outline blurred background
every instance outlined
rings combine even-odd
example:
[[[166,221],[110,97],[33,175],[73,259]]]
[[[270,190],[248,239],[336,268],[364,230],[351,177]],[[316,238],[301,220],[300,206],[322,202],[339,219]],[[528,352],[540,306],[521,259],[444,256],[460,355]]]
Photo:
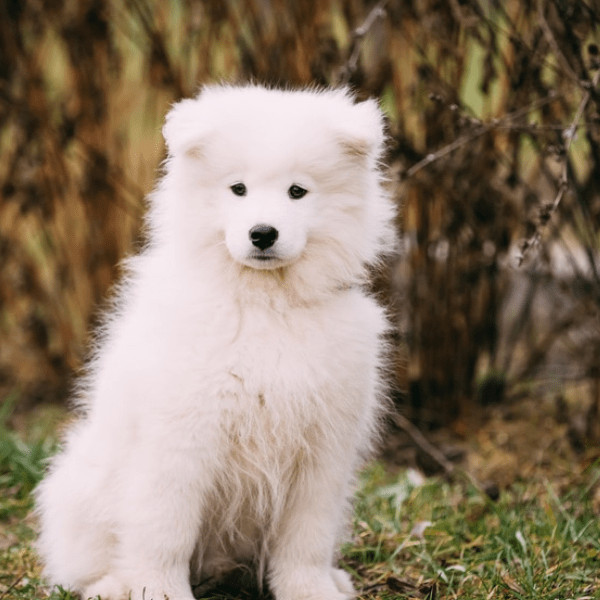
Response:
[[[523,444],[523,456],[552,447],[567,458],[578,456],[589,463],[598,457],[600,436],[600,95],[598,91],[600,3],[596,0],[387,0],[110,0],[3,0],[0,4],[0,398],[13,404],[13,420],[41,406],[65,405],[76,371],[84,364],[89,333],[118,274],[120,260],[143,244],[144,197],[152,188],[165,152],[160,129],[172,102],[196,93],[201,83],[252,80],[290,86],[350,84],[360,98],[377,97],[388,117],[389,149],[386,159],[390,189],[397,201],[400,251],[375,278],[374,289],[388,304],[395,319],[393,396],[398,412],[429,436],[441,431],[460,438],[480,431],[480,445],[494,439],[505,472],[513,450]],[[402,441],[407,422],[400,421],[385,452],[394,461],[411,445]]]

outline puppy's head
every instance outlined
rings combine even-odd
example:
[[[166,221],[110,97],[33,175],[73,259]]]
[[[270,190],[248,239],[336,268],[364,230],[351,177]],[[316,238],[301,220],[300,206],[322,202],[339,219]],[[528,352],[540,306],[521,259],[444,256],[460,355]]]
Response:
[[[167,117],[164,132],[169,152],[164,189],[173,205],[165,208],[165,213],[171,213],[169,232],[199,248],[208,245],[224,247],[230,260],[253,269],[280,269],[305,261],[337,262],[341,270],[357,269],[343,262],[368,263],[377,252],[383,222],[390,213],[377,215],[376,205],[382,197],[377,166],[383,143],[382,116],[374,100],[356,104],[347,91],[283,91],[254,86],[232,87],[206,87],[197,98],[177,103]]]

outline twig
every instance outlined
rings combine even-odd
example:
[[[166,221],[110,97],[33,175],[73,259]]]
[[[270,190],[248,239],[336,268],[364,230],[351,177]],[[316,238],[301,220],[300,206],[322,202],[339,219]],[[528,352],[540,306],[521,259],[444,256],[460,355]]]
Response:
[[[579,82],[579,79],[571,67],[567,59],[561,49],[545,17],[543,7],[541,0],[538,0],[538,12],[539,22],[544,32],[546,38],[554,53],[559,59],[562,67],[570,79],[575,82]]]
[[[523,241],[521,247],[521,253],[518,259],[518,266],[522,265],[525,258],[530,249],[537,245],[541,239],[542,229],[557,210],[568,187],[568,178],[569,152],[582,116],[591,96],[590,90],[596,88],[600,80],[600,69],[598,69],[595,74],[590,84],[584,93],[571,125],[564,131],[563,138],[565,142],[564,149],[564,160],[561,172],[558,191],[552,203],[543,209],[540,226],[536,228],[534,234],[528,239]]]
[[[450,154],[462,146],[473,141],[482,135],[493,130],[510,128],[509,122],[519,118],[557,99],[556,94],[551,94],[513,112],[506,115],[500,119],[496,119],[488,123],[479,123],[476,129],[433,153],[428,154],[425,158],[411,166],[402,173],[402,179],[406,179],[411,177],[424,168],[436,161]]]
[[[26,574],[27,573],[22,573],[22,574],[15,578],[8,587],[8,588],[1,593],[0,594],[0,600],[6,598],[16,587],[24,578]]]
[[[395,413],[393,417],[395,424],[409,435],[419,448],[432,458],[443,468],[445,473],[449,476],[453,474],[455,470],[455,466],[446,458],[442,452],[430,443],[416,426],[408,419],[399,413]]]
[[[402,178],[405,179],[411,177],[424,168],[436,161],[450,154],[460,147],[468,143],[473,141],[482,135],[490,131],[494,127],[490,124],[481,125],[474,131],[456,140],[450,144],[433,153],[428,154],[425,158],[418,162],[402,173]]]
[[[465,469],[457,467],[447,459],[441,451],[428,441],[418,428],[409,420],[399,413],[394,413],[392,417],[397,427],[398,427],[407,433],[418,447],[442,467],[447,477],[458,474],[460,475],[482,494],[492,498],[492,493],[489,487],[484,486],[475,476]]]
[[[380,0],[371,10],[362,24],[353,31],[348,61],[341,69],[341,73],[338,84],[343,85],[348,84],[350,78],[356,71],[361,48],[362,41],[375,22],[386,15],[385,7],[389,0]]]

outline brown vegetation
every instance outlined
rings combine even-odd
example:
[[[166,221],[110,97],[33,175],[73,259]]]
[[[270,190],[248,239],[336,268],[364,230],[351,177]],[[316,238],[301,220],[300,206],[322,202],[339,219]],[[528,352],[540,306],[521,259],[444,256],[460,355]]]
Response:
[[[101,300],[117,274],[119,260],[139,243],[144,194],[150,190],[163,150],[159,127],[170,102],[195,92],[198,85],[224,78],[290,85],[350,83],[361,96],[378,96],[389,116],[391,187],[399,202],[402,256],[393,263],[387,287],[398,316],[398,346],[402,348],[398,400],[410,418],[429,426],[466,416],[477,403],[493,403],[573,378],[591,382],[582,400],[587,416],[582,435],[599,435],[600,360],[598,231],[600,227],[600,116],[598,31],[600,4],[595,0],[578,1],[404,0],[247,0],[166,0],[9,0],[0,4],[0,383],[3,393],[17,389],[25,403],[65,397],[71,373],[84,359],[86,335]]]

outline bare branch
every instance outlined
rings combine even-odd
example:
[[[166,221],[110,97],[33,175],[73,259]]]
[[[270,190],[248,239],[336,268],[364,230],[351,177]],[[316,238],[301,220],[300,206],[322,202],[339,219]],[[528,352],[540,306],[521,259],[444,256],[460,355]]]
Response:
[[[457,467],[449,461],[441,451],[428,441],[426,437],[421,432],[411,421],[399,413],[395,413],[391,416],[397,427],[406,432],[417,446],[426,454],[442,467],[447,477],[455,475],[460,475],[466,479],[475,488],[491,497],[493,493],[490,488],[485,486],[473,475],[469,471]]]
[[[402,173],[402,178],[409,178],[413,176],[421,170],[436,161],[450,154],[460,147],[468,143],[473,141],[493,128],[493,125],[481,125],[474,131],[469,134],[464,136],[445,146],[434,153],[428,154],[425,158],[418,162]]]
[[[550,27],[544,15],[543,3],[539,0],[538,3],[538,10],[539,22],[543,30],[545,36],[550,46],[555,54],[558,58],[565,73],[575,82],[579,83],[579,79],[571,67],[563,52],[562,52]]]
[[[416,426],[408,419],[399,413],[394,413],[393,418],[396,425],[408,434],[418,447],[442,467],[447,476],[453,475],[455,469],[454,465],[446,458],[442,452],[430,443]]]
[[[564,145],[564,153],[563,164],[559,184],[559,188],[554,200],[544,211],[542,222],[530,238],[522,242],[521,253],[518,259],[518,266],[522,265],[525,258],[530,249],[537,245],[541,238],[543,228],[557,210],[568,187],[568,164],[569,152],[585,108],[590,100],[591,94],[590,89],[595,89],[600,81],[600,68],[595,74],[590,85],[583,94],[581,101],[571,124],[563,133]]]
[[[338,85],[347,85],[351,77],[356,71],[361,49],[362,41],[374,24],[379,18],[383,18],[386,14],[385,7],[389,0],[380,0],[371,10],[362,24],[353,31],[348,60],[345,65],[341,68]]]
[[[424,168],[436,161],[450,154],[462,146],[473,141],[482,135],[490,131],[498,129],[511,129],[515,127],[511,122],[557,99],[557,95],[553,93],[545,97],[534,102],[527,106],[516,110],[499,119],[494,120],[488,123],[479,123],[475,129],[469,133],[433,153],[429,154],[423,159],[404,171],[401,176],[403,180],[411,177]],[[515,126],[521,130],[522,126]]]

